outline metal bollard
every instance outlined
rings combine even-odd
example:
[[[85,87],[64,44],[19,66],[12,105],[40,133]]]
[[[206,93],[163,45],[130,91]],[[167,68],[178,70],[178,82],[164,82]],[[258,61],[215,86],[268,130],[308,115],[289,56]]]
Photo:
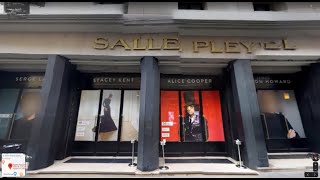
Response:
[[[164,151],[164,147],[166,143],[166,142],[165,138],[162,142],[161,140],[160,143],[162,147],[163,158],[164,162],[163,166],[160,166],[159,169],[162,170],[168,170],[169,168],[169,167],[165,165],[165,158]]]
[[[129,165],[130,167],[134,167],[138,165],[135,163],[134,162],[134,146],[135,140],[131,140],[132,148],[132,161]]]
[[[238,150],[239,162],[240,163],[235,166],[241,168],[245,169],[248,167],[245,167],[242,163],[241,159],[241,155],[240,148],[241,142],[238,138],[235,142],[237,146]]]

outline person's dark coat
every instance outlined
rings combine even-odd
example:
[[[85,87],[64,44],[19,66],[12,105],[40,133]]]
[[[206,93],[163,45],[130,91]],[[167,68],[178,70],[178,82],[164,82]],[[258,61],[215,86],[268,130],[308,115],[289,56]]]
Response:
[[[262,113],[261,116],[262,124],[264,131],[264,132],[266,139],[288,139],[287,136],[289,130],[292,129],[294,130],[289,122],[282,113]],[[292,139],[297,139],[301,137],[299,135],[295,130],[296,134],[296,137]]]
[[[10,139],[21,139],[28,140],[30,138],[32,129],[32,124],[34,120],[35,119],[29,120],[27,120],[26,117],[22,117],[22,118],[14,120],[13,126],[10,135]]]
[[[200,119],[200,117],[195,117],[199,119],[199,124],[195,124],[191,123],[189,119],[189,115],[183,118],[185,119],[183,120],[184,124],[184,141],[191,142],[202,142],[203,140],[202,125]],[[200,115],[195,115],[198,116]],[[204,121],[206,121],[205,119]]]

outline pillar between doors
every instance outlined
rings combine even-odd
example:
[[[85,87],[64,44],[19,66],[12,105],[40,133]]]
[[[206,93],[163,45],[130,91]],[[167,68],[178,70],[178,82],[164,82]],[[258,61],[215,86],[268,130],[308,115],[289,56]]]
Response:
[[[304,67],[302,72],[299,75],[299,85],[297,91],[297,100],[299,107],[303,125],[309,143],[311,148],[312,152],[320,153],[320,140],[319,136],[320,122],[320,98],[319,94],[320,90],[320,63],[315,63],[310,65],[310,67]]]
[[[234,137],[234,139],[240,139],[243,143],[241,152],[244,160],[244,164],[250,168],[255,169],[258,167],[269,167],[267,150],[264,137],[262,124],[260,118],[260,113],[252,70],[250,60],[236,60],[231,62],[228,68],[230,79],[232,91],[231,95],[233,99],[233,113],[232,120],[233,126],[237,125],[236,126],[238,137]]]
[[[159,109],[160,97],[160,74],[159,70],[158,61],[155,57],[146,56],[141,59],[141,74],[140,97],[140,108],[139,123],[139,127],[138,160],[138,169],[142,171],[151,171],[155,170],[159,168],[159,119],[159,115],[160,107]]]
[[[57,146],[59,139],[61,133],[64,133],[65,128],[62,128],[64,123],[67,106],[67,102],[69,94],[69,80],[72,70],[71,68],[72,66],[67,58],[57,55],[49,55],[44,80],[42,85],[41,94],[41,110],[33,122],[32,131],[27,151],[27,155],[32,156],[32,158],[30,161],[29,170],[35,170],[47,167],[53,164],[58,150]]]

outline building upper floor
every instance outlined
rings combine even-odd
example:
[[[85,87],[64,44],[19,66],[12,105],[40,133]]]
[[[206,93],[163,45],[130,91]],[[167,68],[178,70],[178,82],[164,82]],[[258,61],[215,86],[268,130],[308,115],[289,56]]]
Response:
[[[180,13],[188,13],[192,14],[201,12],[214,15],[216,13],[222,12],[227,15],[231,13],[254,13],[257,15],[261,14],[265,15],[269,14],[292,13],[320,13],[320,2],[124,2],[118,1],[120,2],[29,2],[30,6],[30,15],[50,15],[57,14],[55,15],[70,14],[78,15],[95,14],[150,14],[159,15],[167,15],[173,18]],[[5,13],[4,2],[0,2],[0,14]],[[297,17],[293,16],[292,19],[300,19]],[[226,15],[225,20],[228,18]]]
[[[4,1],[0,5],[0,31],[19,32],[19,31],[28,32],[112,32],[134,33],[139,32],[145,33],[150,32],[156,33],[181,32],[190,35],[197,29],[197,35],[204,33],[204,35],[212,35],[212,33],[219,35],[219,29],[223,29],[223,34],[228,34],[228,30],[240,29],[257,30],[266,29],[279,31],[284,30],[289,33],[294,29],[295,31],[304,30],[309,30],[309,33],[314,33],[320,29],[320,2],[214,2],[112,2],[31,2],[28,16],[21,18],[10,18],[5,11]],[[260,31],[261,35],[265,35],[265,32]],[[244,34],[241,31],[239,35]],[[209,29],[211,34],[206,30]]]

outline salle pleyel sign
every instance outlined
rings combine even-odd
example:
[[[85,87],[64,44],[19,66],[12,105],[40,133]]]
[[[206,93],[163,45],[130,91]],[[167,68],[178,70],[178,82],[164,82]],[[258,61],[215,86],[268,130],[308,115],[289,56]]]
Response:
[[[252,54],[254,50],[258,49],[271,50],[296,50],[296,46],[293,44],[288,42],[288,40],[284,39],[276,41],[226,41],[220,42],[213,40],[200,40],[202,41],[195,40],[190,44],[193,48],[193,53],[198,53],[202,51],[208,51],[212,53],[240,53],[244,51],[248,54]],[[104,38],[100,37],[95,39],[93,46],[94,49],[99,50],[113,50],[117,48],[121,48],[128,51],[135,50],[143,51],[144,50],[175,50],[181,52],[183,51],[179,38],[164,38],[160,40],[155,40],[152,38],[138,38],[131,40],[127,40],[123,38],[120,38],[116,40],[109,40],[108,38]]]

